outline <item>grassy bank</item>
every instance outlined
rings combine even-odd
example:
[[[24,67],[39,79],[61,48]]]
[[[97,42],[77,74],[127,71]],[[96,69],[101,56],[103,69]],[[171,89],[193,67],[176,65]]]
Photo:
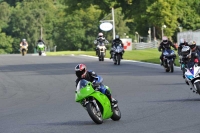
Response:
[[[138,50],[126,51],[123,57],[125,59],[130,60],[134,60],[138,61],[154,63],[158,64],[160,63],[159,58],[161,53],[156,49],[147,49],[143,50]],[[59,52],[46,52],[47,56],[53,56],[70,55],[72,54],[77,55],[87,55],[96,56],[95,53],[96,55],[95,51],[63,51]],[[110,54],[108,50],[106,53],[106,57],[109,58],[110,56]],[[178,65],[179,64],[178,61],[178,57],[176,60],[176,64]]]

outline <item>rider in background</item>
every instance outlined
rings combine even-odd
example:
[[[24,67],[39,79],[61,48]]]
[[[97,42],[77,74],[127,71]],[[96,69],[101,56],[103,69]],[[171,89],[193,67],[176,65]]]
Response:
[[[180,43],[178,47],[178,54],[181,55],[181,50],[184,46],[188,46],[188,42],[186,42],[182,37],[180,40]]]
[[[41,41],[44,45],[45,47],[45,43],[42,38],[39,38],[37,42],[37,44],[35,48],[36,48],[36,51],[38,47],[37,46]]]
[[[191,49],[193,53],[194,52],[198,54],[200,57],[200,48],[197,46],[195,41],[190,41],[188,44],[188,45]]]
[[[20,51],[22,47],[22,46],[26,46],[28,51],[28,41],[27,43],[26,39],[22,39],[22,41],[20,43]]]
[[[163,52],[166,50],[171,50],[171,46],[172,47],[176,50],[177,50],[176,46],[169,40],[168,39],[165,35],[162,39],[162,43],[161,41],[159,48],[158,46],[158,51],[160,51],[161,52],[162,51],[161,57],[160,55],[161,67],[163,64]]]
[[[123,55],[125,51],[124,50],[124,45],[122,41],[120,40],[120,36],[118,35],[116,35],[114,41],[113,39],[112,44],[110,52],[110,59],[114,57],[112,57],[113,53],[112,55],[113,51],[113,46],[117,47],[116,46],[116,44],[121,44],[121,46],[123,49],[122,53],[122,57],[121,57],[123,60]]]
[[[180,43],[178,47],[179,63],[181,64],[181,71],[183,69],[182,64],[183,64],[182,59],[181,51],[184,46],[188,46],[188,42],[184,41],[186,40],[182,38],[180,39]]]
[[[45,44],[42,38],[39,38],[37,42],[37,43],[42,42],[45,46]]]
[[[104,36],[103,38],[103,33],[101,31],[98,35],[97,39],[94,41],[94,43],[96,47],[95,46],[96,56],[98,53],[98,46],[100,42],[104,42],[105,45],[109,43],[105,38]]]
[[[184,46],[181,51],[182,60],[183,62],[188,68],[192,66],[189,65],[193,65],[195,62],[195,60],[197,60],[196,63],[198,63],[199,66],[200,64],[200,58],[199,54],[196,53],[199,51],[195,50],[191,50],[193,49],[189,46]],[[187,43],[189,44],[193,42],[192,40],[191,42]]]

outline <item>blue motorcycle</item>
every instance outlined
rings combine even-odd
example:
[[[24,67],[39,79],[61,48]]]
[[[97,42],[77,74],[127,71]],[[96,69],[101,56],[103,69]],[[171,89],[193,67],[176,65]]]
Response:
[[[166,72],[174,72],[174,63],[176,56],[175,52],[173,51],[175,50],[165,50],[163,53],[163,66]]]

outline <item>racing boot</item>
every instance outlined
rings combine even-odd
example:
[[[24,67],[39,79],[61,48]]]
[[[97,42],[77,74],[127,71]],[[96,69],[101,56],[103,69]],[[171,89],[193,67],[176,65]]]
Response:
[[[110,91],[106,90],[106,93],[105,93],[109,100],[110,100],[111,104],[111,106],[116,107],[114,106],[118,106],[116,105],[118,102],[116,99],[112,98]]]

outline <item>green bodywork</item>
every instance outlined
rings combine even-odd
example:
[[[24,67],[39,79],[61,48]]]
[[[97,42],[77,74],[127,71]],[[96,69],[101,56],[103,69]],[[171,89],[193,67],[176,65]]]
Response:
[[[42,43],[38,43],[37,47],[37,51],[44,51],[45,49],[45,45]]]
[[[111,107],[110,101],[107,97],[107,96],[100,92],[93,89],[92,84],[92,83],[83,79],[81,81],[80,79],[78,86],[77,84],[77,88],[75,92],[75,101],[81,103],[82,103],[83,100],[89,97],[93,97],[95,99],[102,105],[103,109],[102,117],[103,119],[107,119],[111,117],[113,114]],[[80,85],[80,82],[85,82],[85,84],[84,85]],[[108,86],[104,86],[110,91],[111,91],[109,87]]]

